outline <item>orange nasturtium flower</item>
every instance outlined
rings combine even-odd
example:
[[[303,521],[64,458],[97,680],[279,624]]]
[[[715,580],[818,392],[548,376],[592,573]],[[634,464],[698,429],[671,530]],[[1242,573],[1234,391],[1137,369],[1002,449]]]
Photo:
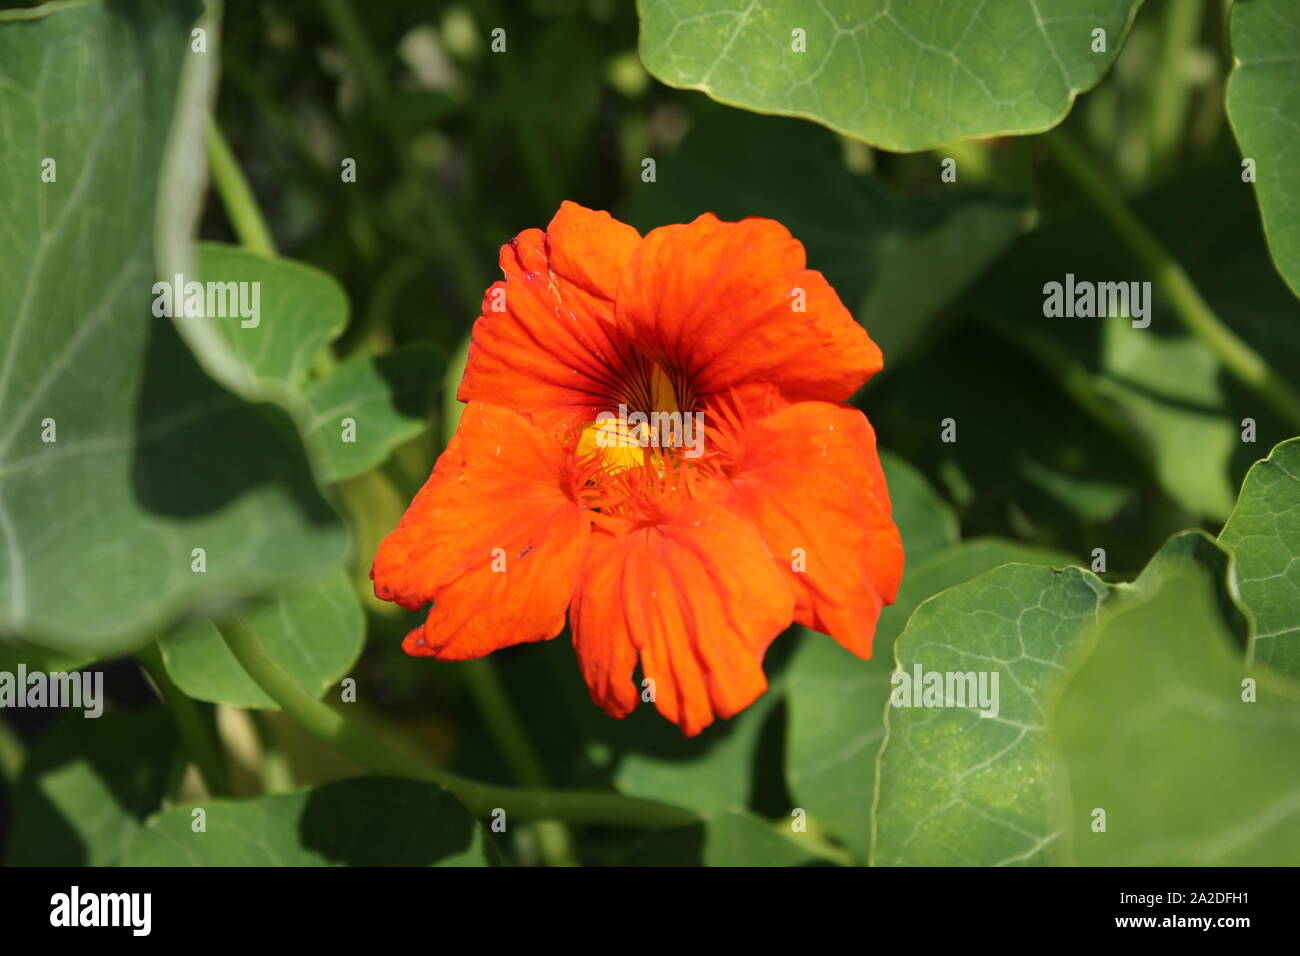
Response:
[[[508,645],[554,638],[569,619],[575,651],[593,700],[615,718],[629,714],[643,694],[688,736],[745,708],[767,688],[762,662],[767,646],[793,621],[830,635],[858,657],[869,657],[878,614],[896,596],[904,558],[870,424],[846,399],[883,364],[879,350],[819,272],[806,269],[804,247],[775,221],[755,218],[728,224],[710,214],[641,235],[613,218],[566,201],[545,231],[528,229],[500,251],[504,278],[486,292],[458,397],[467,403],[458,430],[403,518],[378,551],[372,572],[377,596],[415,610],[434,602],[425,622],[404,639],[407,653],[447,660],[476,658]]]

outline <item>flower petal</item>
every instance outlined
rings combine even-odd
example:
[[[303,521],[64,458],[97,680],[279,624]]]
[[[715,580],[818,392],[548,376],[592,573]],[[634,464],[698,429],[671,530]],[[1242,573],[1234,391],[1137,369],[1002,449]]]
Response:
[[[637,689],[631,681],[638,654],[643,676],[653,682],[656,709],[693,737],[718,716],[730,717],[749,705],[767,686],[761,659],[772,640],[790,623],[794,603],[790,590],[755,530],[724,508],[690,500],[674,515],[652,524],[625,531],[594,530],[575,594],[571,617],[575,649],[594,701],[614,717],[623,717],[637,704]]]
[[[644,350],[685,371],[699,395],[719,394],[731,388],[766,381],[777,385],[788,398],[843,402],[883,365],[880,351],[819,272],[805,268],[805,249],[779,222],[755,218],[728,224],[707,213],[691,223],[653,229],[634,252],[624,274],[617,301],[617,323]]]
[[[566,201],[545,231],[528,229],[501,249],[500,264],[506,279],[489,287],[473,330],[469,357],[458,395],[460,401],[486,401],[524,413],[540,424],[577,425],[592,420],[616,392],[629,356],[615,337],[613,299],[633,250],[641,240],[637,231],[605,214]]]
[[[799,402],[744,426],[730,471],[735,496],[731,506],[754,524],[778,561],[796,596],[796,621],[831,636],[859,657],[869,658],[879,611],[895,599],[903,569],[903,553],[876,447],[874,432],[865,416],[854,408],[818,402]]]
[[[409,634],[403,646],[410,654],[452,660],[474,658],[513,644],[552,638],[560,632],[588,535],[589,516],[571,496],[570,455],[553,435],[534,427],[518,413],[474,401],[465,409],[457,432],[396,529],[386,537],[377,554],[371,574],[377,596],[414,610],[434,601],[425,624]]]

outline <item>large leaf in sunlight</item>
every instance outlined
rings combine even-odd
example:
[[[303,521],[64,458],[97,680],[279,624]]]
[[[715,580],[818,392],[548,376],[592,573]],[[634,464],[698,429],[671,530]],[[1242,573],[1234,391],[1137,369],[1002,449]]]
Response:
[[[1233,5],[1231,16],[1231,42],[1235,65],[1227,86],[1227,110],[1244,157],[1254,160],[1256,193],[1274,263],[1294,293],[1300,296],[1300,168],[1295,159],[1300,150],[1300,35],[1300,6],[1292,0],[1254,0]]]
[[[965,138],[1037,132],[1053,127],[1066,115],[1076,95],[1097,83],[1113,62],[1141,0],[906,0],[855,0],[810,4],[801,0],[637,0],[641,23],[640,52],[648,71],[669,85],[701,90],[721,102],[752,110],[805,117],[888,150],[914,151]],[[1104,50],[1095,42],[1097,30],[1104,31]]]
[[[1051,863],[1059,857],[1063,831],[1054,801],[1060,775],[1048,738],[1047,709],[1060,681],[1078,663],[1108,588],[1088,571],[1011,564],[997,568],[939,594],[914,611],[895,648],[900,671],[907,681],[891,689],[876,787],[873,861],[882,865],[994,865]],[[940,693],[933,700],[925,693],[937,679]]]
[[[914,610],[929,597],[1001,565],[1017,561],[1059,567],[1072,563],[1070,556],[997,539],[975,539],[913,563],[909,552],[909,567],[896,603],[882,612],[870,661],[860,661],[826,637],[806,631],[787,676],[789,712],[786,776],[793,797],[815,822],[843,841],[860,860],[867,860],[871,839],[870,804],[875,782],[877,753],[884,734],[884,717],[890,690],[890,673],[895,669],[894,642]]]
[[[1295,744],[1300,737],[1300,702],[1294,686],[1280,687],[1245,665],[1240,648],[1247,626],[1227,586],[1227,558],[1203,536],[1189,533],[1175,538],[1153,559],[1136,583],[1117,592],[1088,659],[1064,689],[1052,722],[1069,781],[1067,829],[1072,835],[1073,859],[1084,865],[1193,866],[1292,865],[1300,855],[1300,765]]]
[[[199,4],[142,2],[78,6],[0,28],[4,81],[0,89],[0,176],[0,299],[13,306],[0,311],[0,551],[0,629],[77,654],[103,654],[136,646],[180,611],[202,600],[235,596],[321,573],[341,560],[345,544],[343,528],[318,494],[290,421],[277,409],[250,405],[221,390],[200,371],[168,320],[151,317],[155,271],[150,227],[156,216],[155,190],[182,63],[190,53],[190,32]],[[43,158],[55,160],[55,181],[42,182]]]

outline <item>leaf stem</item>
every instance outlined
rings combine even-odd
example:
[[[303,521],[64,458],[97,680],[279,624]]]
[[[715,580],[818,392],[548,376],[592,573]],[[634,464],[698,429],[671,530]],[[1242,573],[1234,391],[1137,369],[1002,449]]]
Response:
[[[544,767],[505,691],[503,683],[493,661],[489,657],[464,662],[461,667],[477,706],[497,747],[505,758],[516,780],[525,787],[546,789],[549,785]],[[542,859],[549,865],[573,865],[575,859],[569,833],[564,825],[556,821],[539,821],[535,826]]]
[[[1245,385],[1266,400],[1293,424],[1300,427],[1300,398],[1257,352],[1224,324],[1201,295],[1183,268],[1145,225],[1126,205],[1117,189],[1078,145],[1059,129],[1041,138],[1058,164],[1067,172],[1121,238],[1145,265],[1153,280],[1166,297],[1185,326],[1220,359],[1225,367]]]
[[[206,137],[208,160],[215,185],[241,245],[250,251],[269,258],[278,254],[272,236],[249,185],[224,137],[214,119],[210,118],[207,126]],[[336,365],[331,347],[327,343],[313,358],[312,373],[318,378],[328,375]]]
[[[275,257],[276,249],[272,237],[247,181],[223,135],[214,120],[209,120],[206,132],[207,155],[215,185],[240,243],[251,251],[267,257]]]
[[[294,788],[293,771],[287,756],[277,740],[274,729],[271,725],[266,712],[255,710],[246,711],[260,748],[259,774],[264,794],[286,793]]]
[[[207,789],[214,796],[229,796],[231,792],[228,771],[212,719],[200,709],[199,704],[184,693],[171,679],[168,673],[158,644],[154,642],[137,652],[137,656],[154,683],[159,694],[172,716],[185,749],[197,767]]]
[[[535,820],[546,819],[639,828],[658,828],[689,825],[700,821],[692,811],[662,803],[601,792],[553,791],[496,786],[463,778],[432,766],[425,757],[402,742],[350,719],[307,693],[262,647],[252,632],[236,617],[219,624],[219,630],[229,649],[250,677],[291,717],[308,731],[371,772],[431,781],[451,792],[476,815],[487,816],[499,808],[506,811],[507,819]]]
[[[51,0],[49,2],[33,7],[0,10],[0,22],[10,21],[35,20],[65,10],[89,5],[99,0]]]
[[[1151,90],[1151,103],[1148,113],[1148,171],[1158,175],[1167,171],[1177,157],[1185,135],[1186,119],[1190,109],[1194,87],[1187,65],[1189,53],[1194,47],[1204,18],[1204,0],[1170,0],[1161,12],[1159,53]]]

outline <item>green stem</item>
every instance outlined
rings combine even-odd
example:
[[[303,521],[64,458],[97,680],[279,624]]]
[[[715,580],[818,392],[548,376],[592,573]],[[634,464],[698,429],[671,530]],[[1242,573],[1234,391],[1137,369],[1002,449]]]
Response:
[[[1154,235],[1125,204],[1118,190],[1082,150],[1061,130],[1041,137],[1059,165],[1070,175],[1115,231],[1145,265],[1152,278],[1187,328],[1218,357],[1228,371],[1268,402],[1294,425],[1300,426],[1300,398],[1260,355],[1223,323],[1198,291],[1185,271]]]
[[[36,7],[0,10],[0,22],[38,19],[51,14],[66,10],[88,5],[99,0],[52,0]]]
[[[240,243],[251,251],[267,257],[275,257],[276,251],[272,237],[250,188],[228,144],[214,120],[209,120],[206,137],[208,160],[214,182]]]
[[[548,819],[639,828],[684,826],[700,821],[692,811],[657,802],[598,792],[560,792],[495,786],[463,778],[432,766],[425,757],[400,742],[345,718],[341,713],[311,696],[264,650],[252,632],[239,619],[230,619],[218,627],[229,649],[250,677],[292,718],[306,730],[371,772],[432,781],[450,792],[477,815],[487,816],[500,807],[511,817],[525,820]]]
[[[277,251],[272,236],[249,185],[223,135],[213,119],[208,122],[206,138],[208,159],[215,185],[241,245],[253,252],[269,258],[277,256]],[[320,350],[312,361],[311,372],[317,378],[326,377],[336,365],[332,349],[327,345]]]
[[[1197,40],[1204,13],[1204,0],[1169,0],[1163,11],[1158,59],[1154,73],[1150,108],[1148,112],[1149,169],[1157,174],[1165,172],[1176,158],[1182,142],[1186,120],[1191,104],[1193,84],[1187,69],[1188,54]]]
[[[544,767],[508,697],[494,663],[488,657],[465,662],[461,665],[471,692],[493,738],[506,760],[516,780],[525,787],[545,789],[550,785]],[[542,859],[548,865],[572,865],[575,861],[570,835],[564,824],[554,821],[539,821],[535,826]]]
[[[294,783],[292,769],[287,756],[280,746],[267,715],[263,711],[249,710],[248,716],[253,726],[260,748],[259,775],[264,793],[270,794],[287,792],[293,789]]]
[[[185,749],[197,767],[207,789],[214,796],[227,796],[231,794],[228,772],[213,723],[196,702],[181,691],[168,675],[159,646],[154,642],[138,652],[137,656],[147,671],[173,718]]]

